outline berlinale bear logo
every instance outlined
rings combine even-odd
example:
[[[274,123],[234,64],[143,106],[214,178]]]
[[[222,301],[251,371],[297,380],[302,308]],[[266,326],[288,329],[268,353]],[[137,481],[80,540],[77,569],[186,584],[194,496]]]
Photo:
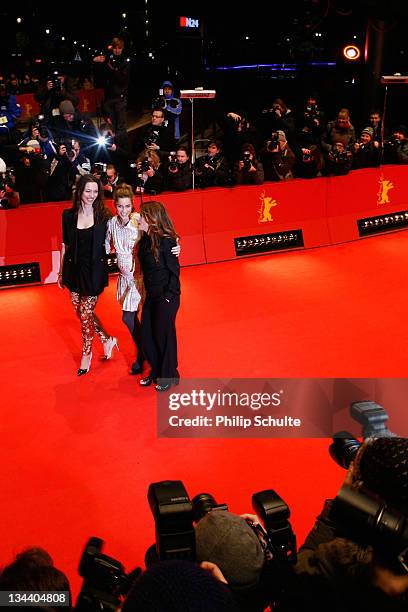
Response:
[[[377,203],[379,205],[391,202],[390,201],[388,194],[389,191],[394,188],[394,187],[393,183],[389,180],[384,180],[383,176],[382,175],[379,181],[379,185],[380,185],[377,195],[378,196]]]
[[[261,203],[261,207],[258,211],[259,215],[259,218],[258,222],[260,223],[273,221],[273,218],[271,216],[271,209],[279,204],[278,203],[277,200],[265,195],[267,192],[263,191],[260,196]]]

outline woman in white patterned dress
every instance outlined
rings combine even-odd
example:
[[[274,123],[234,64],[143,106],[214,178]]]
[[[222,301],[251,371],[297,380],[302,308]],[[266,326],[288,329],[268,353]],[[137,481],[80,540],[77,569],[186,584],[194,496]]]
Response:
[[[140,214],[134,211],[133,191],[130,185],[123,184],[114,191],[114,203],[118,214],[108,221],[105,245],[107,255],[111,252],[113,247],[116,253],[119,272],[117,283],[117,300],[122,306],[122,320],[128,329],[136,346],[136,361],[132,364],[131,373],[136,374],[141,373],[145,359],[141,343],[141,335],[140,324],[137,314],[139,305],[141,301],[143,292],[143,280],[138,259],[135,255],[135,248],[142,235],[142,231],[139,227]],[[180,249],[179,245],[172,250],[174,255],[178,256]]]

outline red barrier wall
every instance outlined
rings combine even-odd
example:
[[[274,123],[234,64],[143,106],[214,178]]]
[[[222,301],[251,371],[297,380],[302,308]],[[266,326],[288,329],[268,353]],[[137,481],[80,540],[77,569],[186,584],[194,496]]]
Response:
[[[183,249],[180,260],[182,265],[191,265],[236,258],[233,238],[302,229],[305,249],[359,239],[357,219],[408,210],[408,166],[385,166],[380,168],[355,171],[346,176],[303,180],[299,179],[286,183],[266,183],[260,186],[247,186],[190,191],[178,194],[166,193],[157,197],[166,206],[183,241]],[[68,202],[23,205],[17,210],[0,210],[0,265],[39,261],[41,266],[41,279],[42,283],[55,282],[59,264],[59,252],[61,244],[61,215],[63,208],[71,206]]]
[[[100,106],[103,96],[103,89],[94,89],[92,90],[80,90],[78,93],[80,101],[79,103],[78,110],[83,113],[88,113],[92,115],[96,114],[97,107]],[[40,112],[40,108],[34,97],[34,94],[21,94],[16,96],[17,101],[20,105],[22,109],[21,119],[26,121]]]

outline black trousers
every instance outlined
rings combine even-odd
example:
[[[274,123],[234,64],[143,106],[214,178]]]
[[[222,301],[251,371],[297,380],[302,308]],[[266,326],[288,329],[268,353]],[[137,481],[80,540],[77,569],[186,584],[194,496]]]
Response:
[[[145,357],[142,348],[141,329],[141,325],[138,318],[137,312],[129,311],[122,311],[122,320],[129,330],[136,347],[136,363],[133,365],[138,365],[142,367]]]
[[[177,342],[175,322],[180,303],[180,296],[173,297],[171,301],[167,302],[164,297],[156,298],[151,298],[148,294],[143,306],[141,321],[142,347],[146,357],[151,366],[151,374],[152,378],[167,379],[180,378],[177,369],[178,365],[177,354]]]

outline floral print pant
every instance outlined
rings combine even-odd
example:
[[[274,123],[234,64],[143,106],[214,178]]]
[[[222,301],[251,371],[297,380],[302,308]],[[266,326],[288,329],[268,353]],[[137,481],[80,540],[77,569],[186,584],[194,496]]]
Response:
[[[104,343],[109,339],[109,335],[105,331],[102,326],[94,311],[99,296],[82,296],[76,292],[71,292],[71,300],[77,315],[80,319],[83,342],[83,346],[82,355],[90,355],[92,348],[92,344],[95,333],[98,335],[102,343]]]

